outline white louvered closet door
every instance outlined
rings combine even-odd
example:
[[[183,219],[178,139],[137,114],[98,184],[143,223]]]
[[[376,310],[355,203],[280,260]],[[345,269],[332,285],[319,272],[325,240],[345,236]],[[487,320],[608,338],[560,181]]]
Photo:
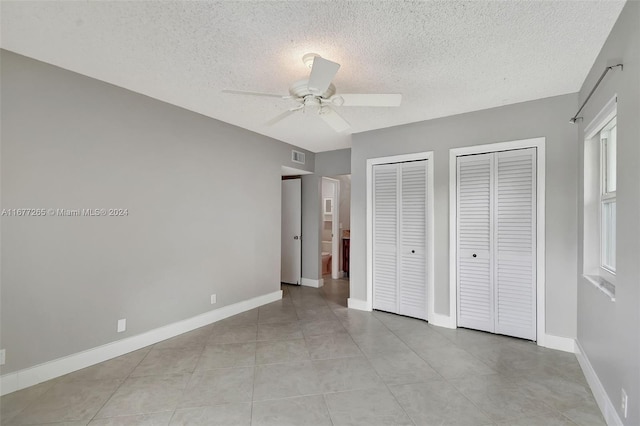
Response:
[[[375,165],[373,171],[373,308],[376,309],[427,320],[427,225],[427,160],[402,163]]]
[[[495,164],[496,185],[495,190],[495,221],[494,230],[496,254],[495,269],[496,333],[536,340],[536,152],[534,148],[496,153]]]
[[[396,164],[373,165],[373,183],[374,187],[373,194],[373,308],[390,312],[397,312],[398,302],[398,293],[397,289],[398,273],[397,253],[398,243],[398,210],[397,206],[398,192],[398,169]]]
[[[400,187],[401,196],[400,209],[399,298],[399,314],[427,320],[426,256],[427,186],[426,160],[404,163],[400,165],[401,182]]]
[[[536,339],[536,148],[516,150],[459,157],[457,164],[457,271],[458,293],[458,326],[470,328],[534,340]]]
[[[457,169],[457,293],[458,326],[494,332],[494,296],[492,259],[493,255],[492,210],[493,165],[494,157],[493,153],[458,157]]]

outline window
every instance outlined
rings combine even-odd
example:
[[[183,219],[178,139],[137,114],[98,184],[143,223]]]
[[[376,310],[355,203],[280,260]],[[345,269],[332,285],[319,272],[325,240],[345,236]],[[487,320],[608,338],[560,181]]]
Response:
[[[603,127],[599,134],[601,152],[600,159],[601,166],[600,181],[601,190],[600,197],[600,267],[610,273],[615,274],[616,266],[616,162],[617,132],[616,119],[615,117]]]
[[[583,277],[609,297],[611,301],[615,301],[616,267],[616,208],[617,172],[616,167],[617,145],[617,98],[614,96],[584,129],[584,156],[583,255]]]

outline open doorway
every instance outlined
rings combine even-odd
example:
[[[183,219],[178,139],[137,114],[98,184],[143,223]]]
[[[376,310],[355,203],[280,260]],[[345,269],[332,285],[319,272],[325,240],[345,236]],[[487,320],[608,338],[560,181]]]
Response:
[[[339,180],[327,177],[322,177],[322,191],[321,218],[322,222],[321,229],[321,265],[323,278],[328,275],[333,279],[338,279],[340,274],[339,267],[339,200],[340,184]]]
[[[350,292],[349,283],[350,229],[351,189],[351,175],[336,175],[322,178],[321,217],[322,230],[321,237],[321,260],[323,286],[322,291],[328,302],[346,307]]]
[[[343,279],[348,280],[349,274],[350,234],[350,210],[351,188],[351,175],[339,175],[322,178],[322,203],[321,207],[322,227],[321,244],[322,274],[325,281],[329,278],[335,280]]]

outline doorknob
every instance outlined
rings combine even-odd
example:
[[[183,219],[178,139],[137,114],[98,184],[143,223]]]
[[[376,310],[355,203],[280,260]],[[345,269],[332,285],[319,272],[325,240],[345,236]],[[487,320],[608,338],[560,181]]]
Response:
[[[298,236],[294,236],[293,238],[294,240],[298,240],[300,238]]]

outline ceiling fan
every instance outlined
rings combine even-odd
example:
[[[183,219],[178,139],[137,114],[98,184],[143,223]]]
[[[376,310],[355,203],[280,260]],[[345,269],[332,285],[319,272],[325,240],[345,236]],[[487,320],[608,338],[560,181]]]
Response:
[[[293,100],[298,104],[266,122],[265,125],[271,126],[298,111],[304,111],[308,108],[317,110],[319,116],[333,129],[337,132],[343,132],[350,129],[350,124],[340,115],[336,111],[333,107],[397,107],[401,104],[402,94],[336,94],[336,87],[331,83],[341,65],[325,59],[314,53],[310,53],[303,56],[303,62],[312,69],[309,78],[295,82],[289,89],[289,95],[281,95],[268,93],[233,90],[222,90],[226,93],[258,96],[275,97],[287,100]]]

